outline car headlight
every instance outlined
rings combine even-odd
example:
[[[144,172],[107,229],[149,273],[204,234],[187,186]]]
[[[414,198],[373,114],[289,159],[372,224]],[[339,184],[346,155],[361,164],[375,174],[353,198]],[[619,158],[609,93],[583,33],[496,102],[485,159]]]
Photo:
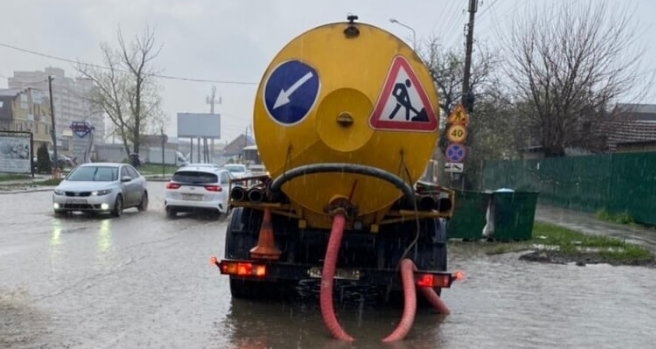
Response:
[[[94,191],[90,194],[93,196],[103,196],[108,194],[112,192],[112,189],[107,189],[103,190]]]
[[[53,191],[55,195],[64,195],[64,191],[59,189],[54,189],[54,191]]]

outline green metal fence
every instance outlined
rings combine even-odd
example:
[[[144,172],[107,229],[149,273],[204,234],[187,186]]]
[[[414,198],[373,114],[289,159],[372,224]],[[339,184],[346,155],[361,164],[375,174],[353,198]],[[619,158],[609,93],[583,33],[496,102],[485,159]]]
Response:
[[[536,191],[540,192],[539,201],[556,206],[591,212],[604,209],[611,213],[628,212],[636,222],[652,225],[656,225],[656,152],[649,153],[627,153],[511,161],[486,161],[483,173],[483,189],[509,188],[519,190]]]

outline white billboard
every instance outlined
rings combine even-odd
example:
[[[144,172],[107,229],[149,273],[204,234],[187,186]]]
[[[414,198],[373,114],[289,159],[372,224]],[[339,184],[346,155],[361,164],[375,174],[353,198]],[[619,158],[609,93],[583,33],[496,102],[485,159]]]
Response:
[[[212,138],[216,139],[220,138],[220,114],[200,113],[177,113],[177,128],[178,138]]]
[[[30,137],[20,136],[12,136],[4,134],[0,134],[0,172],[17,173],[31,173],[31,153],[30,149],[31,143]]]

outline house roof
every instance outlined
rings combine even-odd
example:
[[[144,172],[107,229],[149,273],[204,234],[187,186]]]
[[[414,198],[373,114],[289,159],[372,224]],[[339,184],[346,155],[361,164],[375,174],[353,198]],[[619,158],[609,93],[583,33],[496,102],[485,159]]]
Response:
[[[656,122],[647,120],[614,120],[606,123],[605,127],[606,131],[608,144],[611,148],[619,144],[635,143],[652,142],[656,141]]]
[[[223,151],[223,156],[233,156],[241,154],[242,149],[246,146],[256,145],[253,138],[244,134],[241,134],[237,137],[226,146]]]
[[[635,104],[626,103],[622,104],[617,104],[617,109],[630,113],[637,114],[656,114],[656,104]]]
[[[24,91],[24,89],[19,89],[14,88],[10,89],[0,89],[0,96],[5,97],[14,97],[18,95],[19,93]]]

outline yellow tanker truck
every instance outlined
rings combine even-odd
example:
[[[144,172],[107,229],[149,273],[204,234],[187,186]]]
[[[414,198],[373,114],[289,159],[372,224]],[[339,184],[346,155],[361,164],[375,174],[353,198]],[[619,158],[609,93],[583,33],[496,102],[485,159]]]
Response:
[[[312,29],[293,39],[277,54],[264,73],[255,98],[253,125],[260,156],[268,172],[264,175],[231,183],[230,202],[232,213],[225,240],[225,259],[213,261],[223,274],[229,275],[231,295],[236,298],[259,298],[275,289],[307,279],[322,279],[322,312],[330,331],[336,338],[350,340],[336,323],[332,311],[332,279],[345,279],[359,284],[378,287],[385,298],[401,289],[403,277],[398,276],[403,259],[413,262],[411,294],[415,288],[433,290],[436,295],[459,275],[447,273],[446,221],[452,214],[454,196],[451,190],[418,182],[431,158],[438,136],[438,98],[429,72],[415,52],[396,36],[374,26],[357,22],[357,16],[349,16],[348,21],[329,24]]]

